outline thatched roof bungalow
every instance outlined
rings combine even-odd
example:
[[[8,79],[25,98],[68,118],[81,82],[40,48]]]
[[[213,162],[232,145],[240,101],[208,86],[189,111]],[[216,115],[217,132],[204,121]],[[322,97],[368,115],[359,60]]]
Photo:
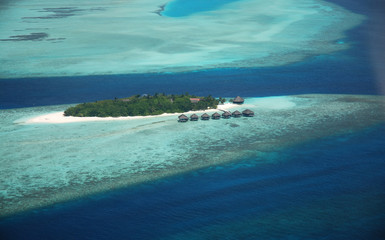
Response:
[[[223,118],[228,119],[233,115],[229,112],[227,111],[223,113],[222,116]]]
[[[202,120],[209,120],[210,118],[210,116],[206,113],[204,113],[201,117]]]
[[[254,112],[249,109],[247,109],[242,112],[243,116],[248,117],[253,117],[254,116]]]
[[[221,115],[220,117],[220,113],[219,115],[216,111],[213,115],[212,113],[212,119],[216,119],[214,120],[220,119]]]
[[[190,121],[198,121],[199,117],[198,115],[194,114],[190,116]]]
[[[242,113],[237,110],[233,112],[232,115],[234,117],[241,117]]]
[[[193,103],[198,103],[200,100],[200,98],[190,98],[190,102]]]
[[[179,120],[177,121],[182,122],[187,122],[189,118],[185,115],[183,114],[178,117]]]
[[[239,96],[237,96],[234,100],[233,98],[233,103],[238,104],[243,104],[244,103],[244,99]]]

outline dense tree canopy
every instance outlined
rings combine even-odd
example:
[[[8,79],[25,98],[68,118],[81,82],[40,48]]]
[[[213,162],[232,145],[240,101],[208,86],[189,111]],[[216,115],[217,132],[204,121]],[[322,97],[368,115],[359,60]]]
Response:
[[[128,98],[120,99],[98,101],[91,103],[87,103],[79,104],[73,107],[68,108],[65,112],[65,116],[90,117],[88,116],[105,117],[136,116],[158,115],[164,113],[171,113],[184,112],[192,110],[204,110],[208,108],[216,108],[220,101],[223,103],[223,99],[218,100],[211,96],[203,97],[199,97],[187,94],[175,95],[155,94],[154,96],[148,95],[135,95]],[[200,100],[195,103],[191,102],[190,98],[199,98]]]

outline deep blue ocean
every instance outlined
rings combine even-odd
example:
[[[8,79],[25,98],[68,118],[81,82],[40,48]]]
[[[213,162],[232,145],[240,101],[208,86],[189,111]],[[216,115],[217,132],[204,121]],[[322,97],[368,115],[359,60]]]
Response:
[[[263,239],[385,239],[385,125],[379,125],[359,131],[309,142],[262,156],[257,159],[245,159],[241,161],[200,170],[44,208],[0,220],[0,239]],[[372,37],[379,39],[385,38],[385,31],[381,31],[383,22],[384,2],[377,0],[361,0],[357,1],[335,0],[334,2],[354,12],[367,15],[368,19],[363,25],[350,31],[345,41],[353,44],[349,50],[325,56],[317,56],[300,63],[272,68],[238,69],[221,69],[173,74],[151,74],[69,77],[22,79],[0,79],[0,108],[13,108],[81,102],[128,96],[139,93],[179,93],[190,92],[198,95],[231,96],[235,94],[247,97],[312,93],[336,93],[381,95],[381,81],[373,70],[376,63],[372,57],[370,41]],[[379,46],[378,52],[385,49],[384,44]]]

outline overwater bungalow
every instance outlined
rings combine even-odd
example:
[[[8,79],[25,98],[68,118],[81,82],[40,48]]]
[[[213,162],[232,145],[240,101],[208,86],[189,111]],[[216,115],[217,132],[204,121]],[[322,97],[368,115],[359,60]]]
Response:
[[[210,118],[210,116],[206,113],[204,113],[201,117],[202,120],[209,120]]]
[[[212,115],[212,119],[216,119],[214,120],[220,119],[221,115],[216,112],[213,114]]]
[[[190,116],[190,121],[198,121],[199,117],[198,115],[194,114]]]
[[[222,116],[224,119],[228,119],[233,115],[229,112],[227,111],[223,113]]]
[[[241,117],[242,113],[237,110],[233,112],[232,115],[232,116],[238,118],[236,117]]]
[[[243,116],[248,117],[253,117],[254,116],[254,112],[248,109],[247,109],[242,112]]]
[[[243,104],[244,103],[244,99],[239,96],[237,96],[234,100],[233,98],[233,103],[238,104]]]
[[[179,120],[177,121],[182,122],[187,122],[189,118],[185,115],[183,114],[178,117]]]

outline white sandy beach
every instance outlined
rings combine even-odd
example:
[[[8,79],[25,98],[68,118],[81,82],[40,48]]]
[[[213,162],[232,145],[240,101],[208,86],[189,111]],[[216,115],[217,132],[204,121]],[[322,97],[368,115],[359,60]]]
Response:
[[[149,118],[160,117],[177,116],[183,114],[190,115],[196,113],[196,114],[205,112],[210,113],[217,111],[225,110],[236,109],[240,111],[249,108],[257,107],[260,109],[264,109],[277,110],[294,107],[295,103],[291,101],[289,97],[285,96],[274,96],[272,97],[266,97],[254,98],[248,101],[250,102],[241,105],[230,103],[226,103],[222,105],[218,105],[218,109],[211,109],[195,111],[191,111],[182,113],[165,113],[160,115],[140,116],[114,117],[82,117],[64,116],[64,111],[56,112],[42,115],[38,116],[25,120],[17,121],[17,123],[30,124],[37,124],[41,123],[52,124],[58,124],[78,122],[103,121],[131,120],[138,119],[144,119]]]
[[[222,105],[218,105],[218,109],[212,109],[195,111],[191,111],[183,113],[165,113],[160,115],[140,116],[115,117],[104,117],[106,118],[98,117],[82,117],[64,116],[64,112],[58,112],[41,115],[27,120],[22,123],[30,124],[41,123],[54,124],[58,124],[78,122],[101,121],[129,120],[149,118],[157,117],[176,116],[183,114],[190,114],[208,112],[213,112],[222,110],[226,110],[236,108],[243,109],[246,105],[241,106],[236,104],[230,103],[226,103]]]

